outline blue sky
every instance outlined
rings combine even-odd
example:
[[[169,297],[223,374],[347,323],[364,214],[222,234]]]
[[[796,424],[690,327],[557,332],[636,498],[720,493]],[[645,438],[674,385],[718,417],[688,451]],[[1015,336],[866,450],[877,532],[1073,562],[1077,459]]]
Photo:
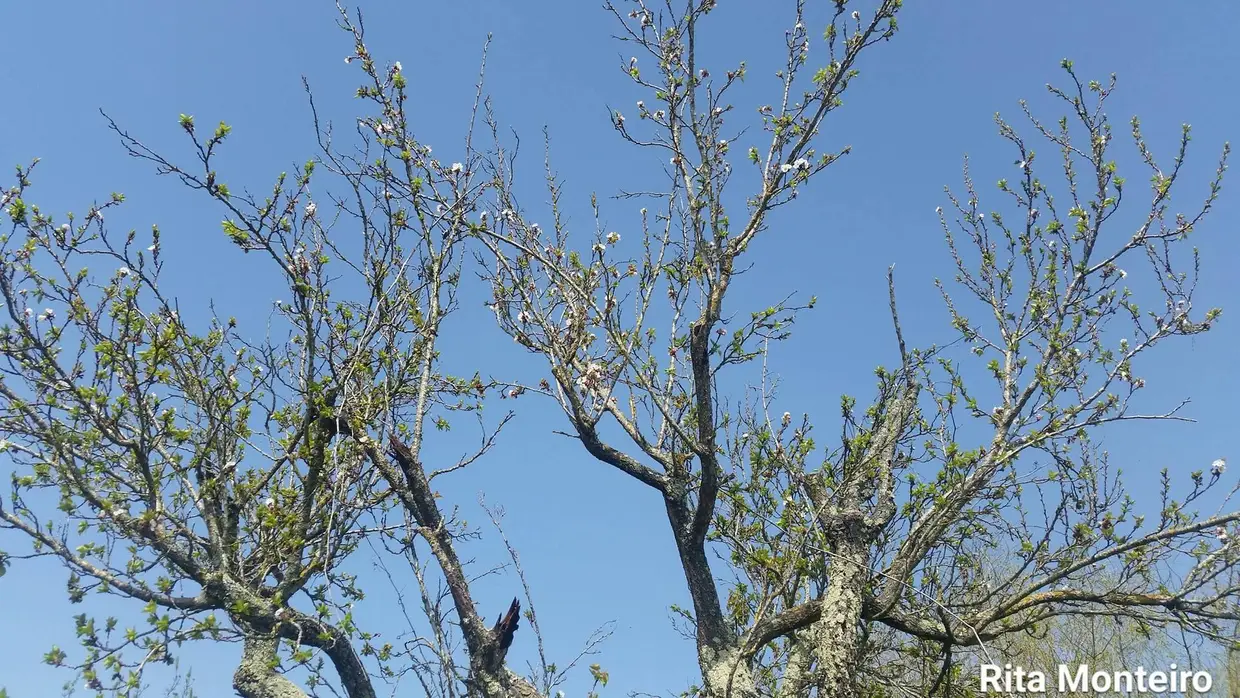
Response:
[[[946,202],[941,188],[959,183],[962,156],[968,152],[985,201],[999,205],[990,182],[1011,174],[1014,155],[997,136],[992,117],[1000,110],[1019,126],[1017,99],[1025,97],[1048,119],[1060,114],[1045,97],[1045,82],[1060,82],[1059,60],[1070,56],[1085,79],[1119,73],[1120,88],[1109,104],[1124,157],[1132,158],[1124,124],[1139,113],[1156,152],[1169,159],[1181,122],[1194,124],[1194,140],[1180,201],[1199,199],[1224,141],[1238,135],[1240,49],[1227,39],[1240,19],[1235,3],[1080,2],[1001,3],[955,0],[908,4],[896,40],[871,52],[844,109],[827,124],[824,143],[853,146],[853,154],[814,183],[753,250],[754,271],[739,283],[730,301],[734,309],[760,308],[793,292],[818,295],[822,303],[776,353],[774,367],[786,378],[779,409],[814,414],[824,434],[832,434],[840,393],[869,397],[874,366],[894,361],[885,301],[885,269],[896,263],[908,340],[918,346],[952,339],[932,279],[953,275],[933,210]],[[223,241],[215,207],[125,155],[105,126],[99,107],[157,150],[188,159],[176,115],[193,113],[203,125],[225,120],[235,128],[220,168],[233,186],[258,190],[316,153],[300,76],[309,78],[322,109],[342,124],[359,111],[352,97],[359,73],[341,60],[352,51],[329,3],[286,0],[171,3],[137,0],[125,3],[11,3],[5,7],[0,55],[0,166],[42,158],[31,199],[48,211],[80,210],[118,190],[129,202],[109,223],[144,229],[157,222],[163,229],[168,282],[190,314],[205,312],[209,298],[225,311],[261,319],[279,293],[256,280],[261,268]],[[556,415],[530,403],[504,438],[501,449],[453,484],[454,494],[469,511],[479,491],[508,510],[507,534],[521,552],[554,658],[565,661],[595,627],[615,620],[615,634],[597,659],[612,674],[611,694],[678,692],[694,679],[693,647],[674,630],[667,607],[686,601],[661,507],[651,493],[592,462],[580,447],[551,434]],[[630,110],[638,95],[617,69],[632,51],[609,39],[616,27],[597,2],[555,0],[533,3],[478,2],[371,2],[366,7],[369,44],[383,62],[400,60],[414,87],[419,134],[446,162],[459,152],[483,41],[494,32],[487,81],[501,120],[524,136],[527,176],[538,176],[541,128],[548,126],[569,209],[586,233],[590,192],[606,195],[654,181],[661,163],[622,144],[606,120],[607,106]],[[1133,481],[1145,481],[1164,465],[1183,473],[1236,451],[1237,325],[1227,314],[1216,330],[1195,340],[1171,343],[1146,363],[1149,404],[1168,405],[1190,396],[1196,424],[1112,429],[1106,445]],[[68,676],[37,664],[51,643],[72,646],[71,608],[64,602],[64,572],[47,562],[17,565],[0,583],[0,683],[14,696],[47,696]],[[719,70],[749,60],[745,110],[775,99],[774,71],[791,2],[729,0],[710,18],[705,50]],[[1197,238],[1205,263],[1199,299],[1232,310],[1240,295],[1239,201],[1227,183],[1222,201]],[[484,365],[494,372],[528,364],[492,327],[460,323],[450,362],[461,367]],[[203,695],[228,695],[234,649],[186,652]],[[481,582],[478,593],[489,616],[497,614],[519,587],[510,577]],[[632,220],[634,204],[603,201],[614,221]],[[368,601],[378,619],[391,593],[379,584]],[[518,660],[534,656],[528,636],[512,651]],[[497,560],[493,545],[477,547],[479,558]],[[19,550],[20,541],[0,535],[0,548]]]

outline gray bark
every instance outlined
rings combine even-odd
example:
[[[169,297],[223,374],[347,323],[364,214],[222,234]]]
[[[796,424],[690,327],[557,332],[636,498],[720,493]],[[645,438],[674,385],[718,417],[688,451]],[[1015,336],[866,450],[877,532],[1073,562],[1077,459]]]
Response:
[[[243,674],[246,679],[257,676],[253,671],[261,665],[247,665],[247,661],[263,652],[270,653],[265,665],[271,667],[278,656],[278,637],[320,650],[328,657],[340,680],[340,686],[348,698],[375,698],[376,694],[370,676],[357,651],[346,634],[337,627],[291,608],[283,608],[284,618],[281,622],[277,610],[268,600],[257,597],[246,587],[227,575],[223,575],[207,583],[206,592],[216,608],[229,608],[242,600],[250,612],[230,614],[231,618],[247,635],[242,665],[234,676],[234,685],[243,696],[274,696],[285,695],[278,693],[244,693],[236,683]],[[300,692],[291,695],[305,695]]]
[[[860,628],[868,570],[866,550],[853,536],[845,536],[832,559],[827,588],[822,600],[822,614],[811,630],[818,660],[817,683],[820,695],[836,698],[854,698],[856,694],[856,674],[860,650]]]
[[[496,671],[476,671],[474,680],[468,682],[468,695],[473,698],[542,698],[542,694],[527,681],[511,671],[501,667]]]
[[[276,671],[277,651],[278,641],[273,637],[249,637],[244,641],[242,659],[233,677],[233,687],[242,698],[306,698],[306,694],[295,684]]]
[[[803,632],[794,632],[789,635],[790,645],[788,662],[784,670],[783,685],[780,694],[781,698],[808,698],[812,684],[812,678],[811,669],[813,660]]]
[[[715,698],[754,698],[757,694],[752,673],[749,667],[749,658],[742,655],[739,648],[733,647],[721,652],[704,651],[700,653],[700,661],[706,690],[705,695]]]

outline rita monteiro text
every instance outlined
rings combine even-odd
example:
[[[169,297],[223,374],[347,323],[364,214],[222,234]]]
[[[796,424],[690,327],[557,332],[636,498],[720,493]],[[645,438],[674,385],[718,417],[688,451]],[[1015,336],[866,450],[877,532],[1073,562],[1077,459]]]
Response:
[[[981,664],[979,673],[980,691],[986,693],[1017,693],[1040,694],[1050,689],[1058,692],[1085,693],[1171,694],[1202,693],[1212,690],[1213,677],[1209,672],[1185,670],[1172,663],[1164,669],[1148,669],[1139,666],[1133,669],[1111,670],[1098,669],[1085,664],[1060,664],[1050,671],[1027,669],[1018,665]]]

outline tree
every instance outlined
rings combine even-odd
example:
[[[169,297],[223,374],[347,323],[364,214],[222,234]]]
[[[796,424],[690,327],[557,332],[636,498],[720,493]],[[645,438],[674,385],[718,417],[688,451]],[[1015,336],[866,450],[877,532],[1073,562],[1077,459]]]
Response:
[[[1053,618],[1032,629],[999,637],[988,647],[959,647],[948,657],[937,643],[923,641],[902,654],[893,655],[883,674],[883,682],[905,695],[934,696],[973,696],[987,693],[979,690],[980,664],[999,657],[1005,664],[1043,672],[1048,676],[1044,694],[1052,696],[1077,696],[1085,694],[1062,689],[1054,676],[1059,665],[1075,669],[1082,665],[1104,670],[1132,670],[1137,667],[1158,670],[1174,665],[1194,671],[1214,669],[1208,651],[1212,643],[1200,641],[1191,647],[1180,645],[1190,637],[1179,634],[1174,627],[1155,628],[1148,625],[1120,624],[1111,616],[1070,614]],[[1212,671],[1215,694],[1221,687],[1222,673]],[[1117,689],[1102,693],[1090,691],[1090,695],[1127,695]],[[990,559],[981,553],[978,560]],[[1107,579],[1106,584],[1115,584],[1115,580]]]
[[[1133,414],[1128,403],[1145,382],[1134,373],[1137,358],[1165,340],[1205,332],[1221,311],[1192,311],[1196,258],[1186,272],[1173,258],[1216,200],[1227,157],[1198,212],[1170,215],[1169,192],[1179,175],[1190,133],[1185,127],[1179,153],[1164,173],[1133,120],[1132,139],[1152,175],[1151,198],[1135,229],[1113,244],[1109,226],[1127,186],[1111,159],[1113,132],[1103,107],[1115,83],[1081,82],[1067,60],[1068,90],[1051,88],[1071,113],[1052,126],[1025,110],[1037,138],[1059,152],[1065,182],[1057,189],[1036,173],[1034,145],[1001,118],[996,122],[1017,155],[1017,174],[998,185],[1012,213],[986,212],[966,167],[964,196],[950,196],[951,213],[939,212],[965,301],[939,285],[961,340],[984,364],[994,387],[987,398],[968,369],[943,349],[910,350],[902,334],[891,280],[891,312],[900,363],[878,373],[877,399],[865,410],[845,398],[841,444],[816,466],[810,421],[770,414],[771,392],[762,388],[740,411],[729,411],[721,392],[731,367],[765,357],[767,343],[785,338],[800,306],[784,302],[750,312],[726,308],[726,294],[747,250],[807,183],[848,151],[823,151],[819,131],[851,83],[861,54],[894,35],[899,2],[885,2],[865,16],[840,4],[826,34],[829,62],[814,73],[806,55],[811,41],[798,3],[779,104],[759,107],[770,145],[748,150],[755,175],[742,211],[728,205],[732,175],[729,89],[745,75],[743,63],[723,72],[699,61],[699,32],[714,2],[658,15],[641,5],[627,16],[609,4],[642,56],[625,67],[631,79],[651,94],[634,119],[612,115],[620,136],[669,158],[668,181],[656,196],[632,262],[610,252],[617,236],[600,232],[589,254],[572,252],[561,224],[545,229],[525,223],[502,170],[494,182],[505,217],[482,233],[495,259],[494,297],[501,324],[519,343],[546,357],[552,380],[544,384],[590,455],[646,484],[663,500],[689,592],[706,695],[849,695],[865,676],[866,659],[901,652],[909,638],[937,643],[948,661],[955,647],[981,645],[1066,614],[1103,614],[1140,623],[1180,623],[1214,635],[1217,621],[1234,617],[1234,554],[1226,541],[1237,513],[1199,518],[1188,508],[1220,480],[1222,465],[1192,475],[1191,489],[1176,501],[1170,474],[1163,473],[1161,512],[1148,523],[1088,435],[1102,425],[1128,420],[1176,419],[1178,408],[1155,414]],[[1142,311],[1120,265],[1145,254],[1160,290]],[[1009,546],[1018,563],[1010,574],[988,578],[975,563],[977,548]],[[977,419],[990,433],[972,445],[958,436],[959,423]],[[1113,567],[1115,584],[1090,583],[1101,567]],[[1137,338],[1115,344],[1116,318]],[[723,550],[726,573],[711,566],[710,548]],[[715,580],[721,573],[735,580],[721,591]],[[666,291],[670,312],[654,306]]]
[[[21,168],[2,202],[12,223],[3,245],[0,431],[16,471],[0,520],[32,547],[0,557],[0,569],[27,555],[55,556],[68,568],[70,601],[105,592],[143,603],[144,625],[77,616],[80,658],[54,648],[47,661],[74,667],[92,690],[131,696],[150,662],[174,660],[177,646],[190,641],[240,642],[244,653],[233,682],[241,696],[377,695],[380,681],[407,681],[429,696],[548,696],[600,638],[563,667],[542,656],[532,676],[520,677],[504,663],[515,627],[539,630],[532,610],[518,623],[519,601],[492,627],[476,603],[465,545],[476,534],[441,497],[436,483],[491,451],[509,417],[481,419],[487,398],[540,394],[554,401],[588,454],[649,487],[662,500],[693,608],[679,609],[695,636],[703,696],[884,695],[897,689],[888,668],[929,658],[951,672],[954,653],[988,648],[1066,616],[1101,617],[1140,627],[1169,625],[1220,640],[1239,617],[1232,532],[1240,511],[1201,518],[1190,508],[1223,480],[1224,463],[1192,476],[1187,492],[1165,472],[1158,511],[1147,521],[1090,435],[1117,421],[1179,419],[1178,407],[1149,415],[1130,410],[1139,356],[1165,341],[1208,331],[1220,312],[1192,307],[1198,260],[1185,268],[1176,258],[1218,196],[1227,150],[1203,204],[1189,215],[1170,210],[1189,135],[1164,173],[1133,121],[1133,143],[1153,175],[1148,207],[1122,239],[1109,235],[1126,186],[1111,159],[1112,131],[1103,106],[1115,83],[1082,82],[1066,60],[1068,117],[1050,126],[1025,109],[1035,135],[1059,153],[1064,182],[1043,181],[1033,145],[1001,118],[997,126],[1018,157],[1015,177],[999,183],[1007,211],[986,213],[971,177],[939,220],[957,265],[956,293],[939,284],[962,346],[914,348],[903,337],[893,274],[888,277],[897,367],[877,371],[877,396],[868,408],[844,398],[839,444],[819,455],[810,418],[777,413],[769,350],[815,302],[788,299],[749,313],[730,306],[727,293],[752,245],[778,223],[777,212],[850,151],[828,149],[821,132],[870,51],[896,36],[899,0],[878,0],[862,10],[838,1],[821,40],[808,31],[804,2],[796,2],[777,99],[758,108],[767,145],[743,153],[731,97],[747,68],[706,66],[698,50],[715,1],[696,0],[656,11],[641,2],[606,5],[640,55],[619,67],[647,95],[633,119],[612,111],[618,136],[668,162],[666,184],[650,193],[639,233],[625,238],[600,226],[580,244],[559,211],[560,183],[547,157],[553,224],[543,229],[517,197],[516,159],[480,86],[461,162],[441,163],[412,132],[409,83],[401,63],[383,64],[367,47],[361,15],[339,8],[369,109],[347,146],[314,112],[319,154],[262,196],[232,191],[217,168],[231,128],[203,131],[189,114],[179,124],[192,144],[192,165],[177,163],[108,120],[129,153],[213,200],[223,213],[222,230],[241,253],[261,255],[289,290],[263,340],[222,314],[196,330],[161,289],[160,232],[116,234],[103,221],[121,194],[61,223],[30,201],[34,166]],[[529,382],[447,374],[440,352],[446,322],[474,270],[483,270],[499,327],[547,363],[545,376]],[[415,642],[393,646],[354,620],[366,584],[344,568],[365,544],[412,573],[425,625]],[[425,445],[454,416],[478,415],[485,429],[474,453],[456,462],[430,462]],[[1121,266],[1144,255],[1155,282],[1132,290]],[[1010,549],[1015,563],[1000,573],[980,562],[988,548]],[[746,168],[755,184],[742,206],[727,185]],[[828,57],[816,65],[807,48],[822,40]],[[1116,343],[1114,322],[1130,323],[1129,339]],[[596,688],[609,676],[591,665]]]
[[[240,336],[235,319],[218,316],[200,333],[180,321],[176,302],[160,292],[160,232],[152,229],[149,247],[132,232],[120,239],[106,229],[104,213],[124,200],[120,194],[61,224],[27,201],[33,166],[18,171],[18,183],[4,198],[12,222],[1,289],[9,315],[3,350],[10,372],[2,381],[4,442],[23,471],[15,476],[12,498],[0,516],[34,543],[33,555],[58,555],[70,571],[70,599],[76,603],[95,590],[144,601],[148,627],[124,629],[80,615],[78,623],[86,654],[76,664],[89,688],[123,692],[138,689],[144,664],[171,657],[172,646],[194,639],[242,642],[245,650],[233,684],[244,697],[304,695],[278,670],[280,640],[291,644],[285,665],[308,669],[310,687],[320,685],[326,664],[345,696],[376,696],[373,674],[414,679],[429,693],[454,697],[463,683],[480,695],[506,695],[520,681],[503,669],[505,646],[476,610],[456,541],[470,532],[438,503],[434,482],[487,452],[502,422],[486,434],[475,455],[456,463],[425,465],[420,457],[425,433],[444,412],[474,410],[489,387],[480,380],[445,376],[436,369],[437,332],[454,307],[467,227],[460,216],[480,195],[460,165],[442,165],[406,139],[404,76],[378,67],[363,44],[361,23],[341,8],[341,24],[355,39],[356,60],[370,83],[360,91],[376,108],[357,154],[336,150],[325,126],[319,155],[292,176],[280,175],[267,198],[231,191],[214,164],[231,128],[223,123],[204,134],[188,114],[179,120],[198,157],[192,168],[172,163],[112,123],[127,151],[215,200],[226,214],[222,229],[242,252],[265,255],[292,295],[274,311],[288,338],[251,342]],[[374,644],[349,613],[364,592],[339,566],[367,538],[407,561],[422,587],[419,601],[434,634],[407,649]],[[347,191],[330,215],[309,196],[309,183],[322,167]],[[103,281],[75,270],[86,260],[119,267]],[[447,586],[443,595],[426,575],[428,552]],[[355,243],[342,242],[329,233],[335,224],[352,225]],[[448,599],[459,638],[445,619]],[[336,287],[352,291],[345,299],[332,297]],[[55,649],[48,662],[69,661]],[[455,649],[464,642],[463,666]]]

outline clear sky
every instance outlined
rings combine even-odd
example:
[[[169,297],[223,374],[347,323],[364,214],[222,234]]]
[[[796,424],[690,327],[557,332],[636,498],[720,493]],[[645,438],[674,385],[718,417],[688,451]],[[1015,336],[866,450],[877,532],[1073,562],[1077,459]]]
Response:
[[[1048,119],[1060,114],[1045,97],[1044,83],[1061,80],[1059,60],[1070,56],[1085,79],[1119,73],[1120,87],[1110,104],[1122,153],[1131,158],[1124,125],[1138,113],[1157,152],[1169,159],[1182,121],[1196,127],[1182,197],[1200,198],[1224,140],[1237,138],[1240,4],[1232,3],[909,1],[897,39],[870,52],[846,107],[828,125],[825,144],[853,144],[853,154],[816,182],[753,251],[756,268],[729,299],[734,310],[762,307],[796,290],[823,300],[775,356],[775,369],[786,378],[779,409],[815,414],[823,435],[834,434],[839,394],[871,395],[873,367],[893,360],[883,274],[895,262],[908,340],[920,346],[953,338],[932,280],[953,275],[933,210],[946,202],[941,188],[958,185],[962,155],[969,153],[986,202],[999,205],[990,182],[1012,173],[1013,154],[997,136],[991,117],[1000,110],[1019,126],[1017,99],[1027,96]],[[0,12],[0,166],[42,158],[31,200],[59,215],[121,190],[129,201],[110,223],[144,229],[156,222],[163,228],[168,281],[190,314],[205,312],[210,298],[225,312],[262,319],[277,296],[219,233],[220,214],[208,202],[125,155],[98,113],[101,107],[133,134],[172,156],[189,159],[176,115],[193,113],[203,125],[226,119],[235,128],[220,168],[233,187],[267,188],[275,175],[316,154],[301,77],[308,77],[325,112],[345,124],[358,108],[352,97],[360,74],[341,60],[352,51],[328,1],[282,0],[181,3],[132,0],[128,2],[13,2]],[[591,460],[579,446],[549,432],[560,424],[544,405],[528,404],[494,454],[453,483],[453,495],[477,521],[476,493],[508,509],[507,534],[522,554],[554,660],[568,660],[593,629],[614,620],[616,632],[597,659],[612,675],[610,694],[679,692],[696,677],[693,647],[673,629],[668,606],[687,602],[660,504],[650,493]],[[487,82],[502,121],[525,136],[528,175],[537,177],[541,127],[549,127],[571,214],[589,231],[588,196],[651,184],[661,163],[622,144],[607,122],[607,106],[630,110],[638,96],[617,69],[631,51],[611,39],[615,21],[593,1],[368,2],[369,44],[383,63],[399,59],[415,87],[418,134],[445,161],[457,159],[483,42],[494,32]],[[1169,406],[1188,396],[1198,424],[1111,429],[1106,445],[1139,489],[1162,466],[1184,474],[1229,453],[1237,467],[1238,324],[1226,314],[1215,332],[1168,345],[1147,363],[1148,404]],[[50,561],[15,565],[0,582],[0,685],[19,698],[47,697],[69,676],[38,664],[51,644],[73,647],[72,609],[64,600],[64,572]],[[791,3],[784,0],[725,0],[709,22],[706,50],[720,70],[747,59],[751,68],[745,109],[776,99],[774,72]],[[1234,311],[1240,298],[1240,198],[1232,181],[1197,241],[1204,255],[1201,301]],[[450,360],[456,366],[484,365],[496,374],[525,360],[489,326],[456,325]],[[236,652],[187,650],[202,696],[227,695]],[[485,580],[477,590],[487,616],[497,615],[520,587],[510,576]],[[382,621],[393,593],[380,581],[371,586],[368,617]],[[519,635],[511,657],[520,662],[535,655],[529,633]],[[633,220],[626,202],[604,202],[614,220]],[[484,562],[502,561],[492,544],[470,549]],[[20,551],[23,541],[0,535],[0,548]],[[1134,191],[1143,196],[1147,173],[1133,171]],[[569,691],[585,690],[580,675]],[[115,612],[93,600],[95,612]]]

